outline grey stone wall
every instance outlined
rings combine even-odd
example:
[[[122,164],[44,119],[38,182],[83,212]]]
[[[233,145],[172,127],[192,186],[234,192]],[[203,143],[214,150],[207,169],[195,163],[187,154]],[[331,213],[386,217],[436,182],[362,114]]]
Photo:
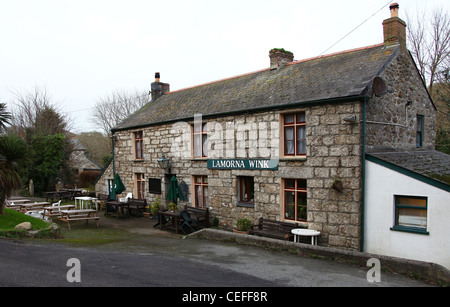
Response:
[[[424,128],[423,149],[434,149],[435,135],[435,123],[436,111],[431,102],[420,77],[409,54],[401,53],[389,64],[380,77],[384,80],[387,87],[387,92],[377,97],[374,95],[369,101],[367,105],[367,116],[366,143],[368,151],[405,150],[416,149],[416,119],[417,115],[424,115]]]
[[[157,197],[164,199],[168,178],[157,164],[157,160],[163,154],[171,159],[171,172],[176,175],[179,181],[185,181],[191,188],[187,204],[193,204],[192,175],[207,175],[211,215],[219,218],[221,228],[232,229],[237,218],[243,216],[252,218],[255,224],[260,217],[283,220],[283,197],[281,187],[282,179],[306,179],[308,207],[306,227],[321,231],[320,244],[353,249],[359,249],[361,214],[360,210],[361,192],[361,123],[362,110],[360,102],[350,102],[337,105],[322,105],[302,109],[306,114],[307,154],[305,158],[280,158],[278,170],[217,170],[207,169],[207,159],[195,159],[184,154],[190,151],[190,123],[180,123],[144,128],[144,161],[134,160],[132,131],[122,131],[116,133],[117,140],[115,144],[116,170],[120,175],[127,189],[124,194],[134,191],[134,173],[144,173],[146,178],[160,178],[163,182],[163,195],[146,193],[146,198],[150,203]],[[272,111],[263,113],[224,117],[209,121],[209,153],[217,158],[251,158],[260,157],[279,159],[279,134],[281,111]],[[249,207],[238,205],[238,176],[254,176],[254,206]],[[343,183],[343,190],[339,193],[331,188],[333,181],[339,178]],[[343,120],[350,116],[357,116],[357,124],[349,124]],[[269,132],[262,132],[264,127],[270,127]]]

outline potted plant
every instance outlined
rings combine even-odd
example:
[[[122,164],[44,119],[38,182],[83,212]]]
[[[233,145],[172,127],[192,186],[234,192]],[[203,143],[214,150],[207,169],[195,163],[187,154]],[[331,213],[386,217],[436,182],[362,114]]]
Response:
[[[148,204],[145,208],[145,212],[144,210],[143,214],[145,218],[150,218],[151,214],[152,216],[151,208]]]
[[[177,209],[177,204],[173,203],[175,202],[170,202],[168,205],[168,210],[172,211],[176,211]]]
[[[236,228],[232,231],[239,233],[244,233],[248,234],[252,226],[252,220],[248,218],[244,217],[241,217],[237,219],[235,224]]]
[[[152,203],[151,209],[150,207],[151,211],[151,212],[153,215],[157,215],[159,212],[160,211],[159,198],[155,198],[157,199]]]

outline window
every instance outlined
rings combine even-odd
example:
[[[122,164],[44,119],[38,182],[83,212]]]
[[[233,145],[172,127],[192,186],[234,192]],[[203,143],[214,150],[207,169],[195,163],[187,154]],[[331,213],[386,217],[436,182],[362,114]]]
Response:
[[[288,114],[284,115],[283,127],[284,131],[284,156],[298,156],[306,154],[306,121],[304,112],[293,114]]]
[[[307,221],[307,189],[306,180],[302,179],[284,179],[283,189],[284,195],[284,218],[288,220],[299,221]]]
[[[238,185],[239,193],[238,198],[239,196],[239,202],[242,203],[253,204],[254,202],[254,177],[238,177]]]
[[[195,207],[204,208],[208,207],[209,205],[208,190],[208,177],[206,176],[194,176],[194,180],[195,200]]]
[[[157,179],[149,178],[149,193],[160,194],[162,193],[161,188],[161,179]]]
[[[427,233],[427,197],[400,196],[395,196],[395,221],[394,225],[393,230],[402,230],[423,233]]]
[[[141,131],[139,131],[134,133],[135,149],[135,159],[140,160],[144,159],[143,158],[143,132]]]
[[[134,176],[136,176],[137,198],[140,199],[144,199],[145,187],[145,183],[144,174],[138,173]]]
[[[194,157],[197,158],[207,157],[208,148],[207,147],[207,124],[202,124],[204,125],[194,125],[193,132],[193,144]]]
[[[422,147],[423,145],[423,135],[424,121],[424,117],[421,115],[417,115],[417,119],[416,136],[416,147]]]

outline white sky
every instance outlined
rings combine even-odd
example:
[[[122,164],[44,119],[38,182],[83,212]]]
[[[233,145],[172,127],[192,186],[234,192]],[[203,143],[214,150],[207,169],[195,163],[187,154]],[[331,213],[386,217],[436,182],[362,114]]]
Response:
[[[105,96],[116,90],[136,91],[149,90],[156,71],[161,72],[161,81],[169,83],[172,91],[269,67],[269,49],[282,48],[293,52],[296,60],[330,53],[382,43],[383,39],[382,21],[390,17],[389,3],[398,2],[400,6],[400,17],[406,21],[406,12],[412,15],[436,8],[448,9],[449,0],[401,0],[397,1],[379,0],[323,0],[319,1],[289,0],[116,0],[0,0],[0,101],[9,104],[14,100],[13,92],[30,92],[37,86],[46,89],[61,110],[67,113],[74,123],[74,132],[101,130],[90,123],[90,111],[100,97]],[[369,20],[333,48],[326,50],[369,17]]]

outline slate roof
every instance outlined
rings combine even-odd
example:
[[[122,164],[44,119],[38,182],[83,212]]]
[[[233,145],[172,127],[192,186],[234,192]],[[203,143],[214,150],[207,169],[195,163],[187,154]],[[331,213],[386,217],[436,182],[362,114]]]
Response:
[[[205,116],[220,116],[237,112],[254,111],[280,107],[284,108],[295,107],[307,103],[341,98],[362,96],[367,92],[374,77],[380,74],[398,51],[398,45],[387,47],[381,44],[372,46],[290,63],[284,67],[276,70],[265,69],[255,72],[185,89],[167,93],[154,101],[150,102],[112,129],[116,131],[143,127],[163,123],[193,119],[195,113]]]
[[[434,150],[410,150],[412,151],[388,152],[371,152],[369,155],[387,162],[396,165],[413,172],[439,181],[445,183],[446,185],[450,185],[450,155]]]

